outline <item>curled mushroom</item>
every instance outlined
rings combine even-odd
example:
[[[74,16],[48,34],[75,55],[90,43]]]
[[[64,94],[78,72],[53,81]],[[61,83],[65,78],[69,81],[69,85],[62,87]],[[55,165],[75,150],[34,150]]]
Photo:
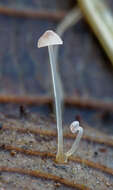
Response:
[[[70,129],[72,133],[77,133],[78,132],[77,136],[70,150],[66,153],[65,152],[66,159],[66,163],[69,156],[70,157],[74,152],[75,154],[75,152],[79,146],[79,143],[83,134],[83,128],[79,125],[79,121],[75,121],[71,123],[73,124],[70,125]]]

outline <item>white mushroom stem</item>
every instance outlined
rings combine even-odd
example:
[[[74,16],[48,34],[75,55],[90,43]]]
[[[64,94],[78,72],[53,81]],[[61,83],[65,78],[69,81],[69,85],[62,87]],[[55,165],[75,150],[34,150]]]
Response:
[[[79,145],[79,143],[83,134],[83,128],[79,126],[79,122],[78,121],[74,121],[70,126],[71,132],[73,133],[77,133],[78,132],[77,136],[70,150],[66,153],[65,152],[66,160],[67,162],[68,157],[70,157],[77,149]]]
[[[53,83],[54,93],[55,98],[56,114],[57,122],[58,138],[58,149],[57,156],[60,157],[60,155],[63,156],[63,137],[62,124],[62,120],[61,105],[59,99],[58,92],[57,94],[58,90],[57,78],[56,73],[57,73],[56,64],[54,58],[53,46],[51,45],[52,46],[48,46],[49,55],[51,68],[52,76]]]

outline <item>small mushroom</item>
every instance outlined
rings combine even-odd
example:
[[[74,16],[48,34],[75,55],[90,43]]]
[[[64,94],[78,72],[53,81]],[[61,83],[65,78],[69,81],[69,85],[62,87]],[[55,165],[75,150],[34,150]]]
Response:
[[[72,133],[74,133],[78,132],[77,136],[74,143],[73,144],[70,150],[66,153],[64,153],[63,148],[63,139],[62,122],[61,106],[61,102],[59,96],[58,86],[57,73],[56,64],[54,58],[54,53],[53,46],[56,45],[61,44],[63,43],[60,37],[54,32],[50,30],[48,30],[41,36],[38,42],[38,48],[48,46],[49,55],[50,61],[51,70],[52,74],[53,85],[55,101],[56,111],[57,124],[58,138],[58,149],[56,157],[56,161],[60,163],[62,163],[67,162],[68,158],[69,157],[76,151],[79,145],[80,140],[83,134],[83,128],[79,126],[79,122],[78,121],[74,121],[70,126]]]
[[[63,44],[63,42],[59,36],[54,32],[50,30],[49,30],[45,32],[40,38],[38,42],[38,46],[39,48],[43,47],[48,46],[48,50],[49,54],[50,63],[52,75],[53,86],[54,92],[55,101],[56,111],[57,126],[58,136],[58,149],[56,159],[56,161],[61,163],[64,162],[63,144],[63,139],[62,122],[61,105],[59,98],[58,90],[57,73],[56,65],[54,57],[54,51],[53,46],[55,45],[59,45]]]
[[[39,48],[43,47],[48,46],[49,49],[49,46],[58,45],[63,44],[63,42],[59,36],[54,32],[51,30],[46,31],[43,35],[42,35],[38,41],[38,48]]]
[[[77,133],[78,132],[77,136],[70,150],[66,153],[65,154],[66,158],[65,162],[67,162],[68,157],[69,157],[76,151],[79,146],[79,143],[82,137],[83,133],[83,128],[79,125],[79,121],[75,121],[71,123],[73,124],[70,125],[70,129],[72,133]]]

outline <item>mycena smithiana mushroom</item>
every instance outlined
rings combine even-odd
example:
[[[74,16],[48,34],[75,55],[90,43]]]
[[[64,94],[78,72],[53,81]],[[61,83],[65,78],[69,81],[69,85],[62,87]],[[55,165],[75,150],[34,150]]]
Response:
[[[45,32],[40,38],[38,42],[38,46],[39,48],[43,47],[48,46],[48,50],[49,54],[50,63],[52,75],[52,79],[53,83],[54,93],[56,109],[57,128],[58,134],[58,150],[57,154],[56,159],[58,162],[62,162],[64,161],[63,144],[63,137],[62,124],[61,107],[59,99],[58,90],[57,91],[58,87],[56,73],[57,72],[56,69],[56,64],[54,58],[54,52],[53,47],[54,45],[58,45],[63,44],[63,42],[59,36],[54,32],[50,30],[49,30]]]

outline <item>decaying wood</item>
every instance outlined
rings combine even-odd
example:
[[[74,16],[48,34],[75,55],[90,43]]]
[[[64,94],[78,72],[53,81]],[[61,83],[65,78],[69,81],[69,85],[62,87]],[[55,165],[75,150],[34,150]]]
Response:
[[[74,181],[72,181],[72,182],[66,179],[62,178],[58,176],[57,176],[47,173],[36,170],[37,171],[32,170],[28,170],[20,168],[12,168],[4,167],[0,167],[0,172],[3,172],[16,173],[24,175],[28,175],[33,177],[46,179],[47,180],[52,180],[56,182],[58,182],[68,187],[70,187],[74,188],[78,190],[89,190],[91,189],[81,184],[78,184]]]
[[[26,150],[22,148],[16,147],[9,145],[2,145],[1,143],[0,148],[8,151],[16,151],[16,152],[24,154],[33,156],[37,156],[49,158],[54,159],[55,162],[55,157],[57,156],[53,153],[47,152],[43,152],[31,150]],[[92,168],[97,169],[110,175],[113,175],[113,169],[107,167],[98,163],[95,163],[89,160],[82,159],[79,157],[73,157],[73,156],[69,158],[69,160],[77,163],[83,164],[87,166]]]
[[[71,188],[72,187],[79,190],[80,189],[82,190],[91,189],[91,182],[90,184],[81,180],[80,181],[74,180],[73,181],[70,177],[69,180],[65,174],[63,177],[60,176],[59,169],[62,173],[62,167],[64,168],[63,172],[69,171],[66,168],[70,168],[72,172],[73,166],[78,170],[77,167],[80,167],[79,171],[81,172],[81,175],[84,175],[84,172],[88,171],[88,175],[90,175],[90,172],[94,172],[94,175],[104,176],[104,180],[107,181],[107,176],[110,176],[109,179],[113,177],[113,169],[109,167],[104,163],[101,164],[97,161],[93,161],[89,158],[85,159],[83,153],[79,156],[74,156],[70,157],[68,163],[62,166],[58,165],[55,161],[56,153],[56,141],[54,137],[57,137],[57,132],[52,128],[55,127],[55,123],[51,123],[51,118],[50,120],[46,119],[43,120],[33,113],[33,115],[29,113],[29,120],[26,116],[21,118],[19,117],[15,118],[11,117],[11,118],[1,114],[0,135],[1,139],[0,146],[0,155],[1,153],[0,161],[1,159],[0,171],[3,176],[3,181],[5,178],[4,171],[8,177],[11,173],[15,173],[15,179],[17,174],[28,176],[36,177],[39,184],[40,178],[46,181],[50,181],[60,183],[60,184]],[[89,141],[85,136],[81,139],[85,142],[80,144],[83,146],[84,143],[91,147],[89,147],[89,151],[91,150],[90,148],[94,146],[100,148],[99,142],[91,143],[87,142]],[[76,135],[71,135],[71,133],[67,131],[66,126],[65,127],[64,139],[68,139],[68,147],[71,142],[70,140],[75,138]],[[112,152],[112,146],[106,148],[106,143],[103,143],[102,147],[108,149]],[[35,162],[37,166],[38,161],[42,163],[41,167],[35,167]],[[76,173],[72,173],[68,173],[69,176],[76,175]],[[29,171],[26,165],[22,166],[26,162],[29,166]],[[90,142],[95,142],[89,136]],[[52,172],[54,167],[56,173]],[[46,148],[50,145],[50,149]],[[46,169],[50,166],[50,170]],[[45,128],[40,130],[40,127]],[[19,161],[22,158],[23,162]],[[1,183],[5,185],[5,182]],[[52,182],[48,182],[49,185]],[[88,130],[87,128],[83,130]],[[8,159],[8,164],[6,165]],[[99,179],[101,180],[101,176]],[[42,148],[40,147],[45,146]],[[112,182],[111,185],[112,187]]]
[[[75,97],[71,96],[69,97],[65,97],[64,100],[64,104],[70,106],[74,106],[82,108],[96,109],[99,110],[113,112],[113,103],[112,101],[96,100],[98,99],[89,98]],[[24,96],[6,95],[0,95],[0,103],[8,103],[17,104],[34,105],[52,105],[53,101],[54,100],[50,97],[48,96]]]
[[[42,135],[52,137],[50,136],[55,137],[57,136],[57,132],[52,130],[47,130],[37,129],[25,128],[27,129],[21,128],[11,127],[11,126],[9,127],[4,125],[2,129],[3,130],[9,130],[16,131],[20,133],[31,133],[35,135]],[[104,138],[100,137],[102,138],[96,137],[92,137],[87,135],[83,135],[82,140],[83,140],[96,143],[100,144],[104,144],[105,145],[113,148],[113,143],[112,139],[108,139],[103,137]],[[64,134],[64,138],[75,139],[76,135],[77,134],[72,134],[68,132],[65,132]]]
[[[56,21],[58,21],[64,18],[67,13],[64,11],[49,11],[45,10],[37,11],[30,9],[23,9],[23,10],[11,8],[4,6],[0,6],[0,14],[6,15],[8,16],[21,17],[26,18],[41,19],[48,19]]]

